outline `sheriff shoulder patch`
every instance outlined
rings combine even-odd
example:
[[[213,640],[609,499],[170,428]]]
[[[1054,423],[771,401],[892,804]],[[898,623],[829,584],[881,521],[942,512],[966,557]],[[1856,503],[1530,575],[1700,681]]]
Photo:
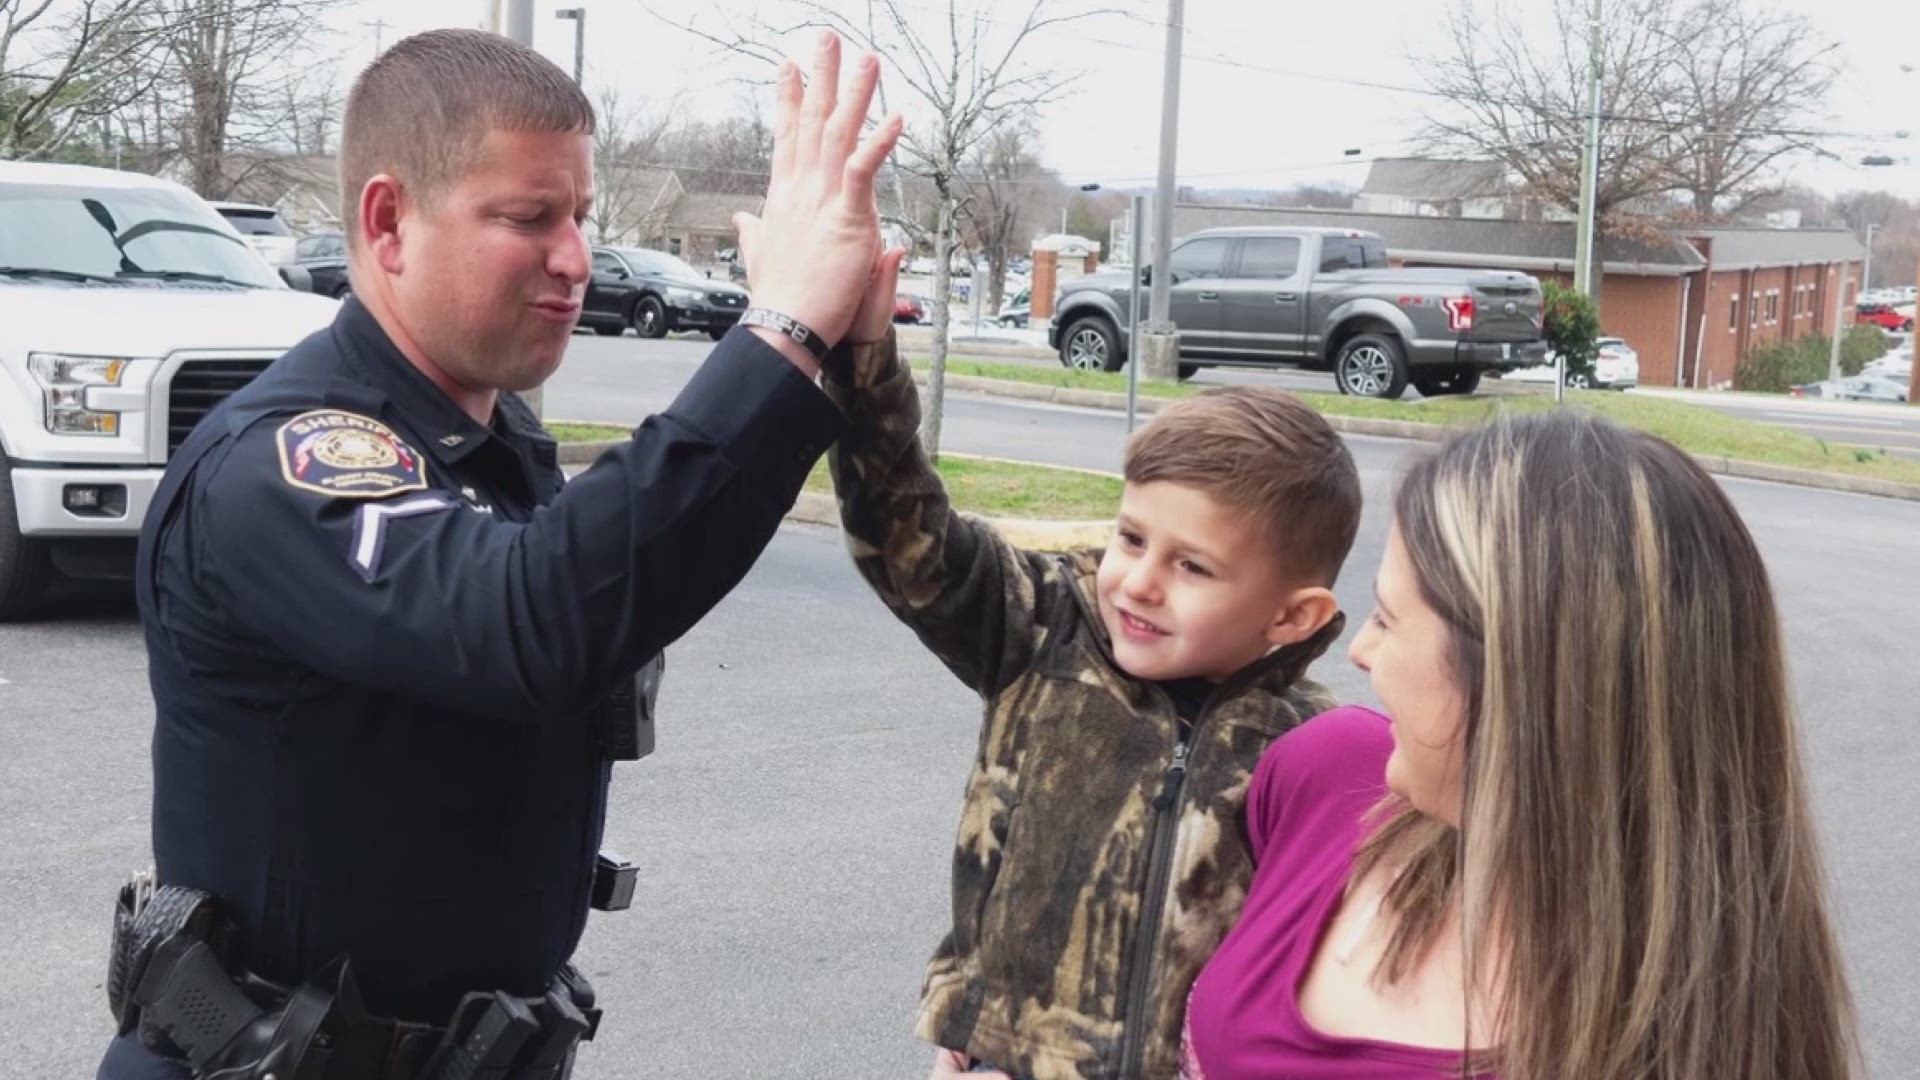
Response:
[[[332,497],[363,499],[379,498],[427,488],[425,463],[419,454],[387,426],[365,416],[338,409],[313,410],[295,417],[280,427],[276,441],[283,479],[292,486]]]

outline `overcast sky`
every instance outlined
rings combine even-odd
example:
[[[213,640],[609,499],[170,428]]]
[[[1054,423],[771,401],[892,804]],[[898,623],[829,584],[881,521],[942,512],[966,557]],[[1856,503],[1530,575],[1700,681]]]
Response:
[[[1204,187],[1285,187],[1301,181],[1340,180],[1358,186],[1372,157],[1404,155],[1433,99],[1414,93],[1347,85],[1341,79],[1418,87],[1409,58],[1433,49],[1441,4],[1434,0],[1192,0],[1186,6],[1178,170],[1181,183]],[[1156,172],[1166,6],[1161,0],[1106,0],[1117,13],[1036,34],[1025,53],[1035,65],[1084,73],[1071,95],[1050,107],[1042,125],[1043,158],[1069,182],[1133,185],[1149,183]],[[1792,178],[1823,191],[1878,187],[1920,199],[1920,4],[1912,0],[1774,0],[1774,6],[1804,15],[1840,47],[1840,74],[1825,119],[1839,135],[1829,145],[1844,161],[1798,164]],[[577,4],[588,9],[587,74],[588,88],[611,81],[628,94],[663,100],[677,95],[688,114],[716,118],[736,109],[766,68],[721,52],[651,12],[719,31],[722,12],[776,19],[794,10],[786,0],[535,0],[535,46],[565,68],[572,65],[573,23],[555,19],[554,9]],[[376,34],[388,42],[431,27],[481,25],[488,0],[363,0],[336,17],[343,88],[374,53]],[[945,12],[944,0],[899,0],[903,7],[932,23]],[[997,0],[985,8],[1003,20],[1015,20],[1027,5],[1019,0]],[[1886,154],[1904,162],[1896,167],[1863,168],[1856,163],[1866,154]],[[1507,0],[1515,11],[1544,12],[1549,0]],[[806,39],[795,37],[788,47],[803,51]]]

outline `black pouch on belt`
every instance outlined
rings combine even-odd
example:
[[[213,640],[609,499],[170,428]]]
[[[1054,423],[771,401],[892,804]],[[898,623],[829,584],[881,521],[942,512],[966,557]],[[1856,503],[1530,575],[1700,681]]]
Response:
[[[604,756],[613,761],[633,761],[648,756],[655,747],[655,717],[658,693],[664,670],[664,653],[652,657],[630,681],[624,682],[602,700],[597,708],[599,729],[598,735]]]

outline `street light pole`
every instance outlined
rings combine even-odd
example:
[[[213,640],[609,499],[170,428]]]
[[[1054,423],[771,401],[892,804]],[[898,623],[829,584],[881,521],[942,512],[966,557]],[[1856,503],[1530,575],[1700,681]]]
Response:
[[[1173,378],[1178,368],[1178,329],[1170,322],[1170,288],[1169,253],[1172,246],[1179,111],[1179,95],[1184,9],[1184,0],[1168,0],[1167,32],[1165,49],[1159,162],[1155,197],[1153,201],[1154,246],[1151,261],[1159,264],[1161,270],[1150,277],[1150,325],[1141,336],[1142,355],[1127,358],[1129,363],[1149,363],[1148,375],[1161,378]]]
[[[1577,292],[1594,297],[1599,293],[1598,283],[1593,280],[1595,214],[1599,141],[1601,0],[1593,0],[1589,23],[1588,113],[1583,154],[1579,199],[1580,203],[1573,286]]]
[[[584,41],[585,33],[586,11],[584,7],[556,9],[555,18],[575,21],[575,36],[573,66],[573,73],[576,85],[583,86]]]
[[[533,0],[508,0],[506,34],[510,39],[529,48],[533,48]],[[518,393],[537,418],[543,416],[544,397],[542,388],[537,386]]]

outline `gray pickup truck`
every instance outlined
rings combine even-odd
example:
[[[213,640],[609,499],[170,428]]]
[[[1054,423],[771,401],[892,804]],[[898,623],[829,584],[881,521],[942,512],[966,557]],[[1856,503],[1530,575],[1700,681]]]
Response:
[[[1524,273],[1494,270],[1389,268],[1384,242],[1372,233],[1330,228],[1236,228],[1199,231],[1181,239],[1164,262],[1171,276],[1171,316],[1179,335],[1181,378],[1205,366],[1265,366],[1281,364],[1332,369],[1341,393],[1397,399],[1410,383],[1425,395],[1471,393],[1485,370],[1522,368],[1543,363],[1548,350],[1542,335],[1542,295],[1538,280]],[[1104,272],[1073,280],[1062,289],[1048,338],[1065,365],[1084,370],[1119,371],[1125,362],[1130,281],[1126,272]]]

